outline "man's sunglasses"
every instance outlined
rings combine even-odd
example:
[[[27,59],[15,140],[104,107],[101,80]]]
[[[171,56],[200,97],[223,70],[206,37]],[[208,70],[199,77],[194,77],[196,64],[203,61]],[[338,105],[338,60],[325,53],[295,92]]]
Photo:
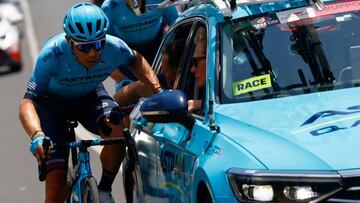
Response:
[[[88,42],[77,42],[73,40],[71,40],[74,44],[74,45],[79,51],[84,52],[86,53],[90,51],[91,47],[92,48],[97,51],[101,50],[105,45],[106,41],[105,38],[102,38],[102,39],[94,41]]]
[[[197,67],[199,64],[201,59],[202,60],[203,60],[207,58],[204,56],[200,56],[202,57],[193,57],[192,60],[194,66]]]

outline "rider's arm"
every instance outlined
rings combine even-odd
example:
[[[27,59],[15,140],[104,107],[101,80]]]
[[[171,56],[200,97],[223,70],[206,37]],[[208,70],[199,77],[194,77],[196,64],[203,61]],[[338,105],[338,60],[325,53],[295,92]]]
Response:
[[[143,56],[139,53],[135,51],[134,50],[135,58],[131,68],[132,71],[139,80],[149,87],[150,87],[153,93],[156,93],[161,90],[161,87],[158,79],[156,75],[149,64]]]
[[[21,102],[19,108],[19,116],[23,127],[30,138],[33,139],[35,136],[44,134],[41,129],[40,120],[36,111],[36,104],[33,100],[24,98]]]
[[[40,101],[43,97],[48,86],[48,84],[54,71],[55,63],[54,56],[51,52],[51,50],[42,50],[42,52],[40,53],[31,77],[27,85],[27,88],[24,97],[21,102],[19,108],[19,117],[22,124],[25,130],[29,137],[33,139],[37,134],[43,135],[43,132],[41,130],[40,120],[36,111],[37,101]]]
[[[118,69],[116,69],[112,72],[111,77],[116,81],[114,82],[118,83],[123,79],[127,77]]]

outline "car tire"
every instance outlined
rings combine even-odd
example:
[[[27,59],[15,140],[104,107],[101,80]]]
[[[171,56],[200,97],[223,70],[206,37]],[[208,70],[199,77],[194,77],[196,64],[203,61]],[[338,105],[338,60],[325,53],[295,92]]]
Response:
[[[12,64],[10,67],[12,72],[16,72],[21,70],[22,68],[22,64],[20,63],[14,63],[16,64]]]
[[[196,202],[199,203],[213,203],[211,195],[208,189],[204,183],[202,183],[198,189],[197,197]]]
[[[212,199],[209,193],[207,193],[204,197],[204,203],[212,203]]]

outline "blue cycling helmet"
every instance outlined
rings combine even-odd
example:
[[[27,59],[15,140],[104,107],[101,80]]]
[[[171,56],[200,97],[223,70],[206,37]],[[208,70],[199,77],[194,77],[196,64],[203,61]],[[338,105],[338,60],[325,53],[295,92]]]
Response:
[[[66,34],[75,41],[79,41],[84,42],[97,40],[103,38],[106,34],[109,26],[109,22],[107,17],[100,7],[90,3],[79,3],[69,8],[64,18],[63,27]]]

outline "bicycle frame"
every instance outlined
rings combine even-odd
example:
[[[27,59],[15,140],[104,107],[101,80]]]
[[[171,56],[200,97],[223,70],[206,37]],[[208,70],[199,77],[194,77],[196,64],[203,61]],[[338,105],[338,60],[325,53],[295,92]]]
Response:
[[[70,191],[66,200],[67,203],[73,202],[80,203],[86,202],[100,203],[96,180],[92,174],[90,162],[90,154],[87,149],[92,146],[103,145],[121,144],[125,144],[131,151],[135,151],[132,148],[134,144],[128,128],[123,129],[123,133],[124,137],[110,138],[104,139],[82,140],[76,141],[75,136],[75,132],[74,130],[77,126],[77,122],[69,121],[68,123],[70,139],[75,141],[73,141],[65,144],[64,147],[69,147],[71,151],[72,167],[69,167],[68,174],[68,180],[67,180]],[[43,159],[39,167],[39,180],[44,182],[45,178],[45,163],[46,159]],[[50,138],[46,137],[45,138],[43,143],[43,147],[46,153],[51,145],[52,146]],[[132,155],[130,160],[135,159]],[[87,200],[83,200],[85,196]],[[90,197],[90,202],[87,198]],[[76,150],[79,149],[79,152]]]
[[[93,177],[90,164],[90,155],[88,151],[87,152],[87,147],[82,147],[78,153],[78,155],[77,153],[78,163],[72,167],[73,173],[70,175],[74,177],[68,177],[68,182],[71,190],[69,196],[69,201],[72,202],[77,202],[81,203],[82,201],[82,182],[85,178],[89,177]],[[70,148],[76,148],[80,146],[79,142],[72,142],[68,144]]]
[[[83,203],[83,193],[85,188],[84,183],[87,179],[93,179],[92,184],[96,184],[95,185],[94,191],[89,191],[96,194],[93,196],[97,196],[98,194],[96,181],[92,174],[90,162],[90,154],[87,149],[88,147],[100,145],[123,144],[128,144],[127,138],[121,137],[123,138],[93,139],[95,140],[85,140],[74,141],[66,144],[71,150],[72,163],[72,167],[69,167],[68,178],[68,183],[70,190],[67,202],[72,202]],[[70,135],[75,140],[75,133],[74,129],[78,124],[70,122],[69,129]],[[128,129],[124,129],[123,133],[126,134],[128,133]],[[79,149],[79,152],[76,150]]]

